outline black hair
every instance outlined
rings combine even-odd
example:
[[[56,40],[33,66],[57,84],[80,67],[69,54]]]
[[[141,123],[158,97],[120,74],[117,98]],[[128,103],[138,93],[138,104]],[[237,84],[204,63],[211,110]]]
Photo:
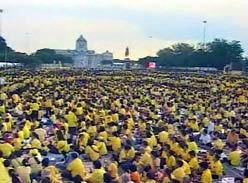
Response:
[[[101,162],[98,160],[97,160],[93,162],[93,164],[96,169],[100,169],[102,166]]]

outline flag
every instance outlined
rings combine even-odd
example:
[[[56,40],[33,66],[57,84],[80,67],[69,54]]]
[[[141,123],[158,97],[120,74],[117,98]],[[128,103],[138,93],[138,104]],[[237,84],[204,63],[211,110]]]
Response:
[[[125,53],[125,57],[128,57],[129,55],[129,48],[127,46]]]

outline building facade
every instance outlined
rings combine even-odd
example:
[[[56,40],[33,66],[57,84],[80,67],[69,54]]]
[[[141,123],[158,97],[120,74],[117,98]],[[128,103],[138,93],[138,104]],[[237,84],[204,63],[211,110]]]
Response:
[[[62,55],[71,57],[73,60],[73,67],[76,68],[96,69],[101,69],[102,65],[102,61],[107,60],[113,60],[113,55],[111,52],[107,51],[103,53],[99,54],[94,52],[96,51],[92,50],[88,50],[88,44],[86,39],[81,35],[80,36],[76,41],[76,43],[75,50],[55,50],[56,53]]]

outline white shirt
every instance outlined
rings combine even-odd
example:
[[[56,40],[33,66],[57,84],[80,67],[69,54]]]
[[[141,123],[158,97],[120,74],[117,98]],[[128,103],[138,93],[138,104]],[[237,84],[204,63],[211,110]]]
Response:
[[[199,137],[201,138],[199,139],[202,144],[206,144],[211,143],[211,138],[209,134],[205,134],[207,135],[203,134]]]
[[[211,121],[210,120],[208,127],[207,131],[208,129],[208,133],[213,132],[215,128],[215,124]]]

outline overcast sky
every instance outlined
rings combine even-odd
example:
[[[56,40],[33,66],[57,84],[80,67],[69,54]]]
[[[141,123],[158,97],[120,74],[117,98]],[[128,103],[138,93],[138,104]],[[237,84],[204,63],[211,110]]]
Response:
[[[224,38],[230,40],[236,39],[241,41],[245,49],[248,49],[248,0],[7,0],[0,0],[0,8],[5,9],[2,18],[2,25],[3,35],[6,39],[9,45],[16,50],[31,52],[41,48],[71,49],[75,47],[75,41],[81,33],[88,41],[89,48],[95,50],[100,53],[109,50],[113,52],[115,58],[123,58],[126,46],[130,46],[130,56],[134,59],[148,55],[155,55],[158,50],[176,42],[184,42],[193,43],[202,42],[203,38],[203,26],[202,21],[207,19],[207,40],[210,41],[216,38]]]

